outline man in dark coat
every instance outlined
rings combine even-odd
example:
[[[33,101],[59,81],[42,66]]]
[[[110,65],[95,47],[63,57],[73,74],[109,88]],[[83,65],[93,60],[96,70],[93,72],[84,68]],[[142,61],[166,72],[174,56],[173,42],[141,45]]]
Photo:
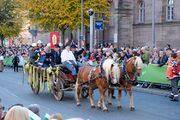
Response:
[[[18,65],[20,61],[19,62],[19,58],[17,54],[16,53],[12,61],[14,69],[14,73],[15,72],[17,71],[18,73]]]
[[[84,52],[84,48],[79,49],[81,50],[75,50],[78,48],[74,45],[71,45],[71,50],[73,53],[77,61],[78,59],[78,57]]]
[[[161,67],[166,64],[168,60],[168,56],[162,51],[160,51],[159,54],[159,59],[157,63],[159,67]]]
[[[55,45],[54,51],[53,55],[54,53],[54,61],[55,65],[61,64],[61,50],[59,45]]]

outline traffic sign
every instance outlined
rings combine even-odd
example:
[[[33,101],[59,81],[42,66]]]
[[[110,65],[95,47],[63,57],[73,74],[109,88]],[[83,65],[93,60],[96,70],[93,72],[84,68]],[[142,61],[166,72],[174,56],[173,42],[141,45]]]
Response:
[[[103,24],[104,26],[103,20],[96,20],[95,23],[95,29],[98,30],[103,30]]]

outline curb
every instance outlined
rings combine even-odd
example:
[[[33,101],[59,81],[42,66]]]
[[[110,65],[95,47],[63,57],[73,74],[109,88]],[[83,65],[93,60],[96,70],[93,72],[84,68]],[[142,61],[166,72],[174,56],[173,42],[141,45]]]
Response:
[[[133,87],[133,90],[137,92],[146,93],[156,95],[167,97],[169,96],[171,92],[169,91],[162,90],[156,89],[147,88]]]

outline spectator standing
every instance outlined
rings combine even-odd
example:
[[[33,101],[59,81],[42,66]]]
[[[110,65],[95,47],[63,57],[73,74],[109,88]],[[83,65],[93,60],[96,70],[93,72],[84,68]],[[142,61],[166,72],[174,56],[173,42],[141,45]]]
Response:
[[[158,64],[159,59],[159,55],[158,52],[154,52],[152,56],[151,63],[154,64]]]
[[[18,72],[18,65],[20,61],[18,55],[16,53],[12,61],[14,70],[14,72]]]
[[[178,83],[180,79],[180,61],[177,61],[177,53],[172,53],[168,63],[167,74],[168,79],[171,80],[171,84],[172,90],[171,95],[169,96],[172,102],[173,101],[179,101],[178,98]]]
[[[159,58],[158,62],[157,62],[159,67],[160,67],[166,64],[168,60],[168,56],[162,51],[159,51]]]
[[[142,47],[141,51],[142,53],[141,57],[142,59],[143,63],[148,64],[149,64],[150,58],[150,54],[147,48],[146,47]]]

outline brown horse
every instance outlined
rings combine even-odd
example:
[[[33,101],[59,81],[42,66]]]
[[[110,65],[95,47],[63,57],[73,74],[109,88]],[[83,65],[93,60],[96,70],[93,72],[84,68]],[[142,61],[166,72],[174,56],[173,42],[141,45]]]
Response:
[[[120,72],[119,75],[120,73],[120,78],[119,83],[114,86],[117,86],[118,88],[118,109],[119,111],[121,107],[120,100],[122,92],[123,89],[127,90],[129,94],[130,98],[130,109],[131,111],[135,110],[134,105],[133,99],[132,88],[132,83],[134,79],[135,81],[135,76],[138,75],[138,77],[141,73],[142,66],[143,64],[141,58],[136,56],[137,57],[133,57],[129,59],[128,59],[125,65],[125,73],[123,73],[123,69],[121,68]],[[108,104],[113,104],[111,103],[110,94],[112,92],[108,92]],[[109,89],[110,91],[113,85],[110,85],[110,89]]]
[[[90,103],[92,108],[96,108],[95,107],[93,96],[93,90],[97,88],[99,89],[100,94],[100,98],[98,102],[98,108],[101,108],[101,105],[102,103],[103,111],[107,111],[107,108],[105,104],[105,93],[108,87],[107,81],[106,81],[105,77],[102,76],[100,70],[100,68],[99,67],[95,69],[92,68],[94,67],[89,66],[85,66],[79,69],[76,83],[75,91],[77,106],[80,106],[80,98],[81,88],[83,84],[88,84],[89,91]]]

